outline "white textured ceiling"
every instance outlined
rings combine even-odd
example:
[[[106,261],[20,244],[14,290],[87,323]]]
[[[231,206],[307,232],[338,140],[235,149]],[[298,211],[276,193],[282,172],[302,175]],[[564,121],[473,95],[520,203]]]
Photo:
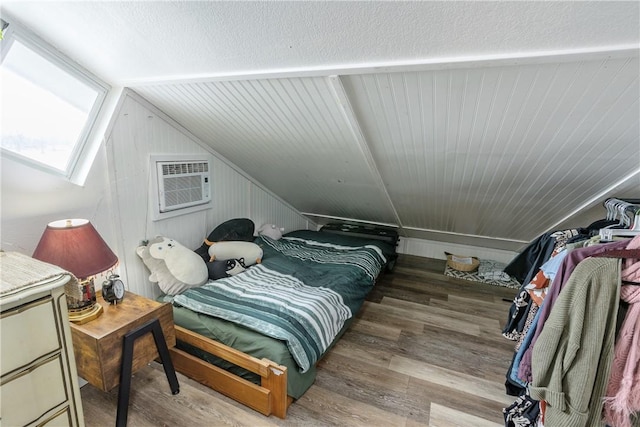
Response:
[[[133,88],[202,140],[299,210],[316,218],[337,217],[401,225],[404,235],[514,249],[549,228],[579,223],[576,219],[610,195],[640,198],[640,61],[640,2],[346,2],[3,2],[1,8],[109,83]]]
[[[135,81],[264,72],[286,69],[314,69],[371,64],[454,59],[465,57],[590,48],[599,48],[638,43],[638,2],[591,2],[569,1],[532,2],[424,1],[407,2],[349,1],[339,2],[317,1],[284,2],[280,1],[105,1],[3,1],[1,7],[85,66],[113,84],[126,84]]]

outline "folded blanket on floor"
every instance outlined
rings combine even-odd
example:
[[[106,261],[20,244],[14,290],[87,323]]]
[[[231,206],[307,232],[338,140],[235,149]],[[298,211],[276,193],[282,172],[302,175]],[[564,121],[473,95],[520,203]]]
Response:
[[[491,260],[480,260],[480,263],[478,267],[478,274],[481,278],[489,280],[510,281],[511,277],[503,271],[506,266],[506,264]]]

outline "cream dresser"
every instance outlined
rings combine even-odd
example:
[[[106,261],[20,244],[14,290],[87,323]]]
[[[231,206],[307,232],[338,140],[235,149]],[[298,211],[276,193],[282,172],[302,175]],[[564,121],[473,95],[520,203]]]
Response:
[[[15,252],[0,252],[0,427],[27,426],[84,426],[84,420],[64,291],[65,284],[76,278],[59,268]]]

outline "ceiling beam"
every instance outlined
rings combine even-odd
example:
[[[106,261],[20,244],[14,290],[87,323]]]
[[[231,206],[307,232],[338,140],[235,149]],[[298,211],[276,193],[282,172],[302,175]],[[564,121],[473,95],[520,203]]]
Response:
[[[389,208],[392,212],[396,223],[402,231],[403,224],[390,196],[378,167],[376,163],[352,106],[340,77],[336,75],[326,77],[331,89],[343,115],[346,120],[353,135],[363,155],[369,170]]]
[[[316,66],[261,70],[232,73],[201,73],[178,75],[172,75],[123,80],[117,83],[124,86],[135,87],[220,81],[239,81],[310,77],[329,77],[355,75],[400,72],[418,72],[457,69],[471,69],[534,64],[583,61],[596,60],[604,58],[620,58],[639,55],[640,48],[639,44],[623,44],[592,48],[577,48],[547,51],[527,52],[520,52],[504,54],[485,54],[470,56],[458,56],[411,60],[406,59],[395,61],[364,63],[340,66]]]

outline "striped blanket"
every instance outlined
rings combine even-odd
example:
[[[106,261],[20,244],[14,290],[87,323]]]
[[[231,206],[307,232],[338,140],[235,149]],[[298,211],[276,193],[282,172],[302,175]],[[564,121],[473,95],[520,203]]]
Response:
[[[254,265],[242,273],[232,277],[211,281],[200,287],[190,289],[174,298],[174,303],[185,307],[193,311],[227,320],[260,332],[265,335],[284,341],[301,372],[305,372],[317,362],[334,340],[356,308],[356,301],[361,301],[371,288],[384,263],[384,257],[377,248],[356,248],[322,244],[301,239],[282,239],[277,241],[262,237],[261,244],[265,252],[263,264]]]

